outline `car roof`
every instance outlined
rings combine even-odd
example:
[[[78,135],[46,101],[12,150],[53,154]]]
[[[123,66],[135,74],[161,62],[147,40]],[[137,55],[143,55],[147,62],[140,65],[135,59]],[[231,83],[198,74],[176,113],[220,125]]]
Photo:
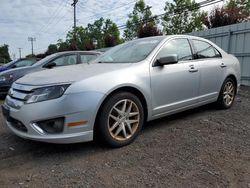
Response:
[[[60,55],[65,54],[78,53],[85,54],[89,54],[91,55],[94,54],[92,55],[97,54],[101,54],[101,52],[93,51],[64,51],[62,52],[57,52],[56,54]]]
[[[136,40],[140,40],[155,39],[163,39],[161,40],[169,38],[182,37],[188,38],[192,39],[190,38],[196,39],[200,39],[207,40],[205,39],[200,37],[189,35],[184,35],[181,34],[177,35],[166,35],[156,36],[141,38],[133,39]]]

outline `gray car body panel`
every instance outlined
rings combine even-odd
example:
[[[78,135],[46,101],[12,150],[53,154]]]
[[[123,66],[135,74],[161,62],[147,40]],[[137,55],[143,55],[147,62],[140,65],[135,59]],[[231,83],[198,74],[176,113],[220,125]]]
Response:
[[[30,134],[19,134],[15,129],[15,133],[23,137],[48,142],[66,143],[77,142],[92,140],[95,121],[98,111],[102,103],[110,94],[118,89],[125,87],[130,87],[139,90],[146,100],[147,116],[148,121],[161,117],[216,101],[225,78],[230,75],[235,76],[239,85],[240,81],[240,68],[238,60],[233,56],[226,53],[216,45],[207,40],[196,37],[179,35],[177,36],[165,36],[164,38],[145,60],[135,63],[102,63],[84,64],[65,67],[33,73],[25,76],[15,82],[12,87],[30,90],[41,87],[67,83],[71,84],[62,97],[57,99],[31,104],[25,104],[19,103],[19,109],[15,109],[11,107],[10,102],[17,104],[18,102],[8,96],[4,104],[10,107],[10,115],[23,122],[26,126],[30,126],[31,122],[43,119],[48,119],[54,117],[66,116],[66,122],[88,119],[88,125],[74,129],[70,128],[70,132],[64,132],[63,134],[54,136],[35,135],[34,131]],[[207,42],[216,48],[221,54],[222,58],[215,58],[200,60],[192,60],[188,62],[180,62],[177,64],[167,65],[163,67],[153,67],[156,55],[166,42],[176,38],[199,39]],[[194,66],[198,72],[190,72],[190,65]],[[79,138],[78,134],[83,134],[88,131],[88,136]],[[226,66],[224,69],[220,66],[223,62]],[[70,139],[63,139],[65,136]],[[36,109],[34,113],[32,109]]]

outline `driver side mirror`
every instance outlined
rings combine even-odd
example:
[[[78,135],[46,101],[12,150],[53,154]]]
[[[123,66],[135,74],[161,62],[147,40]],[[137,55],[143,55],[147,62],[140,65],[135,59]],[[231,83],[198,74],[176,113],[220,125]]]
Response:
[[[56,63],[54,62],[50,62],[43,67],[50,69],[56,66]]]
[[[178,63],[178,55],[176,54],[172,54],[164,57],[162,57],[156,60],[156,63],[155,61],[154,66],[162,66],[170,64],[174,64]]]

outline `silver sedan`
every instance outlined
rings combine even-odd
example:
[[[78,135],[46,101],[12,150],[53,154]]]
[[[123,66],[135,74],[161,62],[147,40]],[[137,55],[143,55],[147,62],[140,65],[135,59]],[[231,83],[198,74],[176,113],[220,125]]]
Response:
[[[6,123],[10,130],[19,136],[28,139],[56,143],[70,143],[90,141],[95,137],[113,147],[119,147],[131,143],[137,136],[145,122],[206,104],[215,102],[220,108],[228,109],[232,106],[240,81],[240,66],[238,60],[233,56],[228,54],[210,41],[197,37],[181,35],[161,36],[134,40],[115,47],[105,53],[89,64],[73,65],[29,74],[18,80],[13,84],[2,108],[3,113],[6,119]]]

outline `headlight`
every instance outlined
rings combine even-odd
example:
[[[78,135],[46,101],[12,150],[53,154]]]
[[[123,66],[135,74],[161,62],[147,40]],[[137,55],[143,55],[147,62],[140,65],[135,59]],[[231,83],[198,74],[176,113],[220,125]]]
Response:
[[[0,82],[10,81],[13,77],[13,75],[11,74],[6,74],[8,75],[4,75],[0,76]]]
[[[41,88],[35,89],[31,94],[27,95],[25,99],[27,104],[32,103],[44,101],[54,99],[61,97],[69,86],[69,84],[65,85],[62,85],[52,86]]]

